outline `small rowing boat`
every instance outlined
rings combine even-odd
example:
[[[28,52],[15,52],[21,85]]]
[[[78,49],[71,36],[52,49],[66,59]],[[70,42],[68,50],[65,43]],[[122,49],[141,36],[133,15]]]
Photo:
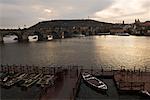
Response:
[[[150,98],[150,93],[148,91],[144,90],[142,90],[141,93],[142,96]]]
[[[37,86],[45,87],[48,86],[46,87],[54,85],[54,75],[45,75],[44,77],[40,78],[38,82],[37,83],[36,82]]]
[[[88,73],[82,73],[82,76],[85,83],[88,83],[86,84],[93,88],[99,91],[105,91],[105,93],[108,89],[107,85],[102,81],[99,79]]]

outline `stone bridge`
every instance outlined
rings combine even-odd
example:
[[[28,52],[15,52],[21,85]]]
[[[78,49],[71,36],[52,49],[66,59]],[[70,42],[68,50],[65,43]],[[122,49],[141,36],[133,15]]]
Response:
[[[48,39],[48,35],[54,36],[53,37],[53,39],[59,39],[63,37],[66,38],[76,36],[81,34],[86,35],[94,35],[101,32],[109,32],[112,27],[112,25],[113,24],[109,23],[100,22],[88,19],[89,20],[85,20],[81,19],[83,20],[56,20],[46,21],[40,22],[26,29],[0,29],[0,42],[3,42],[3,37],[6,35],[15,35],[19,38],[18,39],[19,42],[28,41],[28,36],[33,35],[38,35],[38,39],[39,41],[43,41]]]
[[[46,41],[48,39],[48,35],[54,36],[53,37],[53,39],[59,39],[63,37],[66,38],[72,37],[74,33],[75,34],[78,34],[91,35],[95,34],[96,31],[91,28],[87,27],[78,28],[72,27],[74,28],[61,28],[49,29],[51,28],[47,29],[42,29],[44,28],[40,29],[0,29],[0,40],[1,44],[3,41],[3,37],[7,35],[16,35],[18,38],[18,42],[27,42],[28,40],[28,36],[38,35],[38,41]]]
[[[28,36],[38,35],[38,40],[41,41],[47,40],[49,38],[46,36],[50,35],[54,35],[58,32],[54,33],[53,31],[53,33],[48,30],[43,30],[45,31],[41,30],[36,30],[24,29],[20,30],[22,29],[10,29],[4,30],[6,29],[1,29],[0,32],[0,40],[1,44],[3,41],[3,37],[7,35],[16,35],[18,38],[18,42],[27,42],[28,40]],[[62,35],[59,34],[58,36],[53,36],[56,38],[61,38]]]

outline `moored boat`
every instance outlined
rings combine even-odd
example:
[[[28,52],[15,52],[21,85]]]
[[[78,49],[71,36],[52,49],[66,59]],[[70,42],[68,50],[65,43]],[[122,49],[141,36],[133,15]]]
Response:
[[[17,77],[12,78],[12,79],[4,84],[5,87],[10,87],[15,84],[22,80],[25,75],[26,74],[22,74]],[[16,76],[17,76],[17,75],[16,74]]]
[[[73,34],[73,37],[85,37],[85,35],[83,34]]]
[[[82,73],[82,76],[85,83],[87,83],[87,85],[94,89],[97,89],[95,90],[106,92],[108,89],[107,85],[102,81],[99,79],[88,73]]]
[[[144,90],[143,90],[139,93],[141,93],[141,96],[150,98],[150,93],[148,91]]]
[[[38,81],[40,76],[42,75],[40,74],[36,74],[38,75],[34,74],[32,75],[27,79],[25,80],[23,84],[21,84],[21,86],[27,88],[32,85]]]
[[[8,76],[4,78],[3,81],[4,82],[6,82],[8,80]]]
[[[130,36],[130,34],[128,33],[115,33],[115,35],[122,36]]]
[[[52,86],[54,83],[54,75],[45,75],[44,77],[40,78],[38,82],[37,81],[37,86],[45,87],[50,86]]]

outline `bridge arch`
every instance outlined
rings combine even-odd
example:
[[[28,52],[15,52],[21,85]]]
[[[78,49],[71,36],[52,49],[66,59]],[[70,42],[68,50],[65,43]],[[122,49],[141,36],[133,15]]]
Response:
[[[8,39],[9,43],[10,41],[13,42],[15,41],[13,40],[18,41],[19,37],[18,33],[16,32],[7,32],[3,34],[2,34],[0,38],[2,39],[0,39],[2,43],[3,42],[6,42]]]

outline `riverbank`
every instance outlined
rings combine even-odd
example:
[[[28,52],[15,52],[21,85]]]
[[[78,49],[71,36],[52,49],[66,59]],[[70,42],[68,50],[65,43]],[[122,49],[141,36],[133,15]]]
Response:
[[[49,98],[54,99],[65,99],[69,100],[78,99],[83,99],[87,98],[87,96],[83,94],[86,90],[92,91],[87,93],[92,96],[94,100],[94,98],[101,99],[107,99],[112,98],[112,94],[114,94],[114,99],[117,98],[117,100],[120,96],[124,96],[121,98],[126,98],[130,95],[132,95],[132,99],[142,100],[139,98],[144,98],[143,96],[139,96],[141,90],[145,90],[149,92],[150,92],[149,88],[150,84],[149,75],[150,77],[150,71],[148,70],[143,71],[126,69],[122,68],[122,69],[115,70],[111,68],[107,69],[85,69],[84,70],[82,66],[72,65],[74,66],[56,66],[55,73],[53,74],[56,78],[53,85],[46,86],[42,87],[37,87],[35,82],[32,86],[26,88],[25,90],[23,87],[23,91],[19,93],[20,95],[24,95],[22,99],[33,98],[38,98],[41,100],[48,100]],[[86,72],[90,73],[99,78],[105,81],[108,86],[108,96],[103,95],[95,93],[89,87],[85,86],[82,80],[81,75],[82,72]],[[18,91],[19,88],[15,85],[13,85],[13,86],[9,88],[1,87],[2,89],[2,99],[6,99],[15,98],[19,99],[21,97],[17,97],[18,94],[15,95],[12,95],[10,91]],[[9,81],[16,77],[18,72],[13,73],[13,71],[5,70],[1,71],[1,73],[8,73],[10,80],[7,81]],[[39,93],[36,92],[29,96],[25,95],[25,93],[29,93],[32,91],[39,91]],[[39,74],[36,72],[28,71],[29,72],[24,72],[22,73],[31,74]],[[45,73],[45,71],[42,72],[38,72],[44,75],[52,75],[52,73]],[[6,96],[8,98],[5,98],[5,93],[9,93],[11,94]],[[144,83],[144,87],[143,85],[139,85],[140,83]],[[16,76],[12,78],[11,79],[11,75]],[[50,69],[51,68],[54,72],[54,69],[49,66]],[[128,83],[126,84],[122,84],[123,82]],[[130,85],[133,81],[134,84]],[[49,69],[45,67],[44,67],[45,69]],[[117,92],[112,92],[112,91],[116,91]],[[34,76],[32,75],[32,77],[36,77]],[[111,88],[114,87],[115,85],[115,88]],[[3,86],[2,83],[1,86]],[[125,88],[122,87],[126,86],[125,87]]]

